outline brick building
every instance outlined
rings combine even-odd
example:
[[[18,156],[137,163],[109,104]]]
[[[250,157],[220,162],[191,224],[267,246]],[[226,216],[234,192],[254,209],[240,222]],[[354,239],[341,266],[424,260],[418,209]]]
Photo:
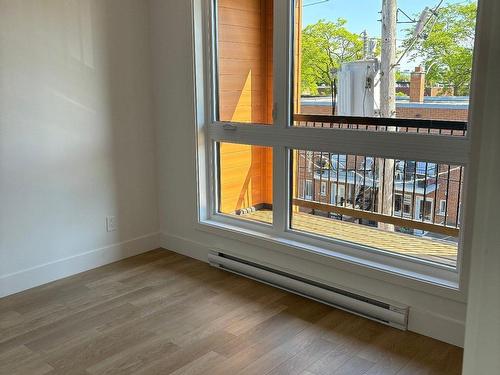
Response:
[[[414,118],[455,121],[467,121],[468,117],[469,98],[443,95],[443,88],[435,87],[425,87],[425,75],[421,67],[417,67],[411,75],[411,80],[407,85],[398,87],[395,91],[404,91],[408,96],[396,96],[396,117],[401,118]],[[311,114],[332,115],[332,105],[330,96],[322,97],[302,97],[300,114]]]

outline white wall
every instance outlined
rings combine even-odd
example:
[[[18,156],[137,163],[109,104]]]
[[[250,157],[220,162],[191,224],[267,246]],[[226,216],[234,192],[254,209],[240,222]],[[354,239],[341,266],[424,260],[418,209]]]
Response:
[[[402,302],[411,306],[409,326],[411,330],[459,345],[463,345],[464,328],[466,304],[464,295],[450,298],[422,292],[412,282],[386,282],[382,277],[374,278],[352,272],[339,265],[333,268],[295,256],[285,255],[284,249],[277,246],[271,251],[255,239],[245,242],[202,231],[195,225],[197,216],[196,207],[197,183],[195,144],[195,120],[193,29],[190,1],[166,2],[162,0],[151,0],[151,17],[155,103],[155,119],[157,127],[158,141],[160,220],[163,247],[206,261],[208,251],[215,248],[260,261],[293,272],[352,289]],[[164,37],[175,34],[174,38]]]
[[[24,289],[158,246],[158,220],[154,128],[152,120],[152,89],[151,85],[148,2],[141,0],[0,0],[0,296]],[[105,218],[108,214],[118,216],[119,231],[106,233]]]
[[[489,36],[500,36],[500,3],[495,0],[484,0],[481,5],[479,22],[481,26],[478,54],[482,69],[478,70],[473,100],[472,123],[474,127],[472,155],[473,174],[469,188],[475,192],[468,203],[470,207],[474,207],[472,226],[472,260],[471,264],[469,296],[467,315],[464,367],[464,374],[500,374],[500,230],[500,200],[499,196],[500,188],[500,105],[500,44],[497,39]]]

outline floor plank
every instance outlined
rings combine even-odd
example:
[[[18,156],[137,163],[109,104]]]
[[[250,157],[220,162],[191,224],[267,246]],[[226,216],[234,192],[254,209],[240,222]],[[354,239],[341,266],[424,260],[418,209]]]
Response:
[[[462,355],[461,349],[409,332],[403,332],[242,277],[213,268],[204,263],[164,250],[159,249],[14,295],[0,299],[0,374],[38,375],[217,374],[321,375],[330,374],[401,375],[410,374],[460,374]]]

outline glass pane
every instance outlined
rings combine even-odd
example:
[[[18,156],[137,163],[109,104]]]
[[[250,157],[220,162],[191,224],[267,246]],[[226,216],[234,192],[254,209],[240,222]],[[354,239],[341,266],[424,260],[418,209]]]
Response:
[[[468,116],[469,100],[477,6],[477,0],[451,0],[444,2],[427,0],[411,1],[399,1],[395,7],[384,6],[382,0],[358,0],[355,7],[344,1],[321,1],[297,0],[295,12],[294,53],[295,85],[294,90],[295,126],[325,127],[385,131],[408,131],[463,136]],[[351,116],[427,120],[442,120],[448,124],[414,123],[404,121],[394,124],[379,123],[368,128],[369,123],[351,123],[347,120],[328,118],[324,116]]]
[[[252,145],[225,143],[218,143],[219,160],[219,212],[243,219],[272,223],[272,148]]]
[[[292,200],[292,228],[301,231],[439,263],[456,266],[459,231],[459,212],[463,181],[464,167],[420,161],[375,158],[368,156],[294,150],[292,170],[293,193]]]
[[[273,82],[273,0],[217,0],[217,7],[218,85],[218,120],[247,123],[272,124]]]

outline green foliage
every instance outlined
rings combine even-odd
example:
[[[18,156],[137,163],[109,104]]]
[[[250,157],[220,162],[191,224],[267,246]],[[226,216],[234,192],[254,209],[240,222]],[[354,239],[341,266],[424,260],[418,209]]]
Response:
[[[339,69],[342,63],[361,59],[363,56],[363,42],[361,36],[350,32],[345,28],[346,20],[339,18],[336,22],[321,20],[314,24],[306,26],[302,32],[302,52],[301,71],[302,91],[314,95],[318,93],[318,85],[324,84],[333,89],[334,75],[332,69]]]
[[[395,75],[396,81],[399,82],[409,82],[410,80],[410,73],[404,72],[402,72],[398,70],[396,70]]]
[[[453,87],[454,95],[468,95],[470,90],[470,84],[472,68],[477,2],[471,1],[464,3],[447,5],[438,10],[438,18],[434,25],[430,22],[431,27],[425,31],[427,35],[416,42],[411,52],[411,60],[423,59],[427,73],[426,80],[428,85],[442,84]],[[413,38],[411,30],[407,30],[407,39],[404,44],[409,46]]]

